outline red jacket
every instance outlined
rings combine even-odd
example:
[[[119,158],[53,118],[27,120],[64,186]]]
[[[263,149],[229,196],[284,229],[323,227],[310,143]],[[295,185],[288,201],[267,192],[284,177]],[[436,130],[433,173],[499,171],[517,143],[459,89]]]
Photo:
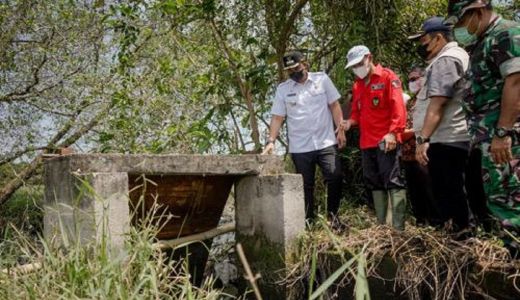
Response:
[[[378,64],[371,75],[369,84],[366,86],[364,80],[357,79],[354,84],[352,94],[352,108],[351,119],[357,122],[360,128],[360,148],[364,149],[377,147],[378,144],[388,132],[394,133],[399,143],[401,140],[401,134],[404,130],[406,125],[406,110],[402,95],[402,89],[401,82],[396,74],[392,71]]]

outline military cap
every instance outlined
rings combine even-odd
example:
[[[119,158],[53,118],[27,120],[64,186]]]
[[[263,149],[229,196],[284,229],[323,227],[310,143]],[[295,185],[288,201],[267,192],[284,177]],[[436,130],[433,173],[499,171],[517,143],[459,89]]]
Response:
[[[467,11],[475,8],[479,8],[487,6],[491,0],[449,0],[448,7],[448,16],[445,21],[446,25],[447,24],[455,25],[461,20],[463,16]]]

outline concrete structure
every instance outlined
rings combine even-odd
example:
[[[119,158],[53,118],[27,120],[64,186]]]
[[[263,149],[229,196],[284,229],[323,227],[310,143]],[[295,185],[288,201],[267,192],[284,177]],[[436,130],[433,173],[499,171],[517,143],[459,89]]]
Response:
[[[285,299],[290,295],[286,287],[276,284],[286,277],[285,268],[292,250],[292,243],[304,229],[305,214],[303,200],[303,181],[301,175],[289,174],[267,176],[247,177],[240,179],[236,185],[236,213],[237,241],[242,243],[245,253],[250,260],[251,267],[255,272],[260,273],[262,277],[260,281],[262,294],[265,299]]]
[[[46,239],[58,239],[64,243],[78,239],[85,244],[98,241],[108,236],[111,246],[117,249],[123,246],[124,236],[133,224],[139,224],[153,208],[154,203],[162,204],[157,213],[174,217],[158,221],[164,223],[164,227],[158,234],[159,239],[170,239],[203,232],[216,227],[231,189],[235,185],[237,241],[242,243],[254,270],[262,274],[261,287],[265,292],[282,299],[285,292],[284,287],[273,285],[278,278],[268,277],[284,266],[285,260],[296,237],[305,230],[302,178],[298,175],[284,174],[284,164],[281,157],[253,155],[227,156],[167,155],[72,154],[45,160],[45,201],[44,232]],[[195,254],[196,261],[191,270],[201,275],[208,254],[201,250],[190,247],[190,251]],[[206,245],[211,245],[211,241],[206,241]],[[264,257],[267,252],[271,257]]]

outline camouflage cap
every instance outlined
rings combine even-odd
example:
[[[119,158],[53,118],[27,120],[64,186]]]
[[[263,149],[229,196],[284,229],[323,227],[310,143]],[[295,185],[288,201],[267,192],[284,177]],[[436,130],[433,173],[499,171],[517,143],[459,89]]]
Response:
[[[448,16],[444,22],[446,24],[454,25],[458,23],[462,18],[465,13],[470,10],[475,8],[479,8],[487,6],[491,0],[449,0],[448,7]]]

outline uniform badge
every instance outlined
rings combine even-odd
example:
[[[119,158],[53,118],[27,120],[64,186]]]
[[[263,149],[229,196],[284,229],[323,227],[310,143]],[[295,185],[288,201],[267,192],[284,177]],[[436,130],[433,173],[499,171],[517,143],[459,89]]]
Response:
[[[372,100],[372,102],[373,106],[377,107],[380,103],[380,99],[378,97],[374,97]]]

